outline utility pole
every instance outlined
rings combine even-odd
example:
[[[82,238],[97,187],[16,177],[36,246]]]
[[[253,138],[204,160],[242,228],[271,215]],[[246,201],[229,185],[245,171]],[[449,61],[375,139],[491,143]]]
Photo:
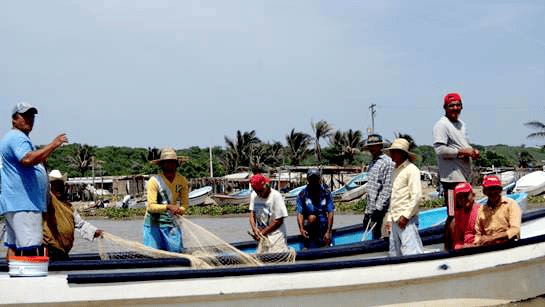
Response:
[[[213,178],[213,165],[212,148],[210,144],[209,149],[209,163],[210,177]]]
[[[376,104],[371,104],[369,108],[370,110],[371,119],[372,123],[371,128],[371,133],[374,133],[374,128],[375,126],[374,121],[376,110],[375,111]]]

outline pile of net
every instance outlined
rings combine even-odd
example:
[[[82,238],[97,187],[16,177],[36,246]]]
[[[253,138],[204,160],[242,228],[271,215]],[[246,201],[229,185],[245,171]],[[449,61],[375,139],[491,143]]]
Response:
[[[270,243],[266,237],[260,238],[255,254],[249,254],[241,251],[200,226],[182,217],[175,217],[176,225],[182,230],[183,238],[183,249],[181,253],[168,252],[148,247],[138,242],[127,240],[106,232],[103,233],[103,237],[98,242],[99,252],[101,259],[120,259],[143,258],[180,258],[189,260],[192,268],[202,269],[238,266],[261,266],[267,264],[294,263],[296,252],[291,248],[286,251],[271,253],[262,253]]]

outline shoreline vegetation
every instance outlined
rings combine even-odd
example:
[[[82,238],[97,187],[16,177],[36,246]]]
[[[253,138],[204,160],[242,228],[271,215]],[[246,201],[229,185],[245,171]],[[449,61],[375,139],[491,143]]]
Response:
[[[247,215],[249,213],[247,204],[232,205],[228,204],[220,205],[214,204],[193,206],[188,208],[187,216],[223,217]],[[136,219],[144,217],[146,209],[144,208],[133,209],[127,208],[97,208],[90,210],[81,210],[80,213],[84,218],[98,218],[118,220],[127,219]],[[366,201],[363,198],[357,201],[335,204],[336,210],[336,214],[361,214],[362,216]],[[427,199],[422,202],[420,206],[420,210],[426,210],[443,206],[443,199]],[[528,209],[532,209],[545,207],[545,198],[542,196],[531,196],[528,200]],[[288,214],[295,215],[295,205],[287,204]]]

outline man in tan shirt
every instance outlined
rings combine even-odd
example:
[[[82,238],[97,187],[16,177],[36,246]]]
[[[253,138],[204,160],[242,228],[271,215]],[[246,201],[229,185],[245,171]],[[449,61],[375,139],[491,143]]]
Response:
[[[385,149],[389,154],[395,164],[395,169],[393,175],[392,192],[389,210],[386,217],[387,227],[390,231],[389,246],[389,253],[392,257],[396,256],[418,254],[423,253],[423,247],[418,231],[418,216],[419,202],[422,194],[420,176],[420,171],[412,162],[416,160],[416,155],[409,151],[409,142],[402,138],[397,138],[389,148]]]
[[[476,245],[490,245],[502,243],[516,239],[520,236],[521,216],[521,211],[516,201],[501,195],[502,191],[501,182],[497,176],[490,175],[483,178],[483,193],[488,197],[487,204],[480,207],[477,215],[475,242]]]

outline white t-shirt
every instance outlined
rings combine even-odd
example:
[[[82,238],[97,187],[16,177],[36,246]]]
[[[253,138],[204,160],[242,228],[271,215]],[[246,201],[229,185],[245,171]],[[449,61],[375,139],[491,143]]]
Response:
[[[258,196],[256,192],[252,191],[250,201],[249,210],[252,210],[255,218],[256,226],[261,229],[266,227],[276,219],[280,218],[284,218],[288,216],[287,209],[283,197],[277,190],[271,189],[270,193],[267,198],[262,198]],[[270,239],[275,238],[275,241],[280,240],[286,242],[286,238],[287,234],[285,222],[284,221],[279,228],[268,235]]]

